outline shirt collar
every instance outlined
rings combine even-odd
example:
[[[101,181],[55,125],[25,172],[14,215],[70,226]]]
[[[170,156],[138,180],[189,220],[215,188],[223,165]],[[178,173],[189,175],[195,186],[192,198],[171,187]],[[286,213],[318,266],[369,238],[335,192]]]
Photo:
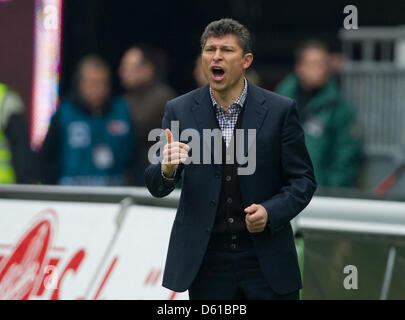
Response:
[[[244,87],[240,96],[231,104],[230,108],[230,110],[232,106],[237,105],[242,108],[246,99],[247,93],[247,81],[245,77],[244,80]],[[212,92],[211,87],[209,87],[209,90],[213,106],[218,110],[221,111],[223,110],[223,106],[220,106],[217,102]]]

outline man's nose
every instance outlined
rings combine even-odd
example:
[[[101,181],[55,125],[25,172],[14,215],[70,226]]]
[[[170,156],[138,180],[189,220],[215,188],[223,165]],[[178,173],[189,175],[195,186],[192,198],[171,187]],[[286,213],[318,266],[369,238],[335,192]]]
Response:
[[[215,52],[214,56],[213,57],[214,61],[222,60],[222,55],[221,50],[217,49]]]

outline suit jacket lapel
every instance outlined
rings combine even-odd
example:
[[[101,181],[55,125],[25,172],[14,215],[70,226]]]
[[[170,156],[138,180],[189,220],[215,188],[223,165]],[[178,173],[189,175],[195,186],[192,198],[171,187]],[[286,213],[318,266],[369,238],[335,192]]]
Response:
[[[218,127],[216,122],[214,109],[212,103],[209,92],[209,86],[207,85],[200,89],[195,98],[195,103],[192,109],[193,114],[196,122],[199,128],[202,137],[202,129],[213,129]]]
[[[243,117],[242,126],[243,131],[244,135],[244,150],[245,156],[257,138],[248,141],[248,129],[256,129],[256,136],[257,136],[262,125],[268,109],[264,106],[265,98],[264,96],[256,86],[248,82],[247,99],[244,108],[245,108]]]
[[[255,85],[252,85],[248,80],[247,98],[244,107],[245,108],[243,117],[242,126],[244,137],[244,152],[246,156],[255,139],[248,140],[248,129],[255,129],[257,135],[262,125],[268,109],[264,106],[265,97]],[[200,89],[196,96],[194,105],[192,108],[192,112],[199,129],[201,140],[203,136],[203,129],[208,129],[212,130],[218,128],[214,110],[209,92],[209,84]],[[214,148],[210,148],[212,153],[214,152]],[[210,141],[205,142],[209,146]]]
[[[200,89],[195,98],[195,103],[192,108],[192,112],[199,129],[200,139],[203,139],[203,130],[207,129],[211,130],[218,129],[217,122],[215,117],[215,113],[209,91],[209,84]],[[214,148],[211,144],[211,141],[204,141],[207,147],[211,149],[211,163],[214,164],[214,160],[213,158],[214,152]],[[205,152],[202,149],[201,152]]]

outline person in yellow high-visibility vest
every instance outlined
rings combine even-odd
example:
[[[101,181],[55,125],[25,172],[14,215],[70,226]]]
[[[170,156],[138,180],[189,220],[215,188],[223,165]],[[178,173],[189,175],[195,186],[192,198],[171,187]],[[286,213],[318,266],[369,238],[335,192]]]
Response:
[[[6,184],[21,183],[30,184],[36,182],[35,173],[35,163],[32,152],[29,145],[29,137],[24,105],[18,93],[5,84],[0,82],[0,184]]]

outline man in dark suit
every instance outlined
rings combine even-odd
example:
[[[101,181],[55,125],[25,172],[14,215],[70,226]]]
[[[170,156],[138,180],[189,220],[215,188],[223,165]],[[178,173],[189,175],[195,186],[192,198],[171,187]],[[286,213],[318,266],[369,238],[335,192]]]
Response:
[[[294,101],[253,85],[245,79],[245,72],[253,60],[249,31],[233,19],[222,19],[208,24],[201,38],[202,52],[202,67],[209,84],[170,101],[166,105],[162,124],[167,138],[160,154],[161,163],[152,164],[145,170],[145,182],[151,194],[157,197],[167,196],[174,188],[177,182],[183,177],[182,192],[170,239],[163,281],[163,286],[178,292],[189,290],[190,299],[298,299],[298,291],[302,287],[294,240],[290,220],[303,210],[310,201],[316,188],[312,164],[305,145],[304,134],[299,122],[296,105]],[[184,134],[174,138],[170,129],[172,124],[177,124],[179,133],[194,129],[201,138],[196,141],[189,141]],[[206,139],[207,130],[220,132],[223,139],[219,148],[212,148],[212,138]],[[254,170],[241,171],[247,166],[229,159],[241,159],[236,154],[241,150],[248,159],[247,168],[253,164]],[[251,129],[256,130],[254,142],[248,137]],[[222,161],[214,161],[218,152]],[[238,131],[242,130],[243,136],[238,140]]]

